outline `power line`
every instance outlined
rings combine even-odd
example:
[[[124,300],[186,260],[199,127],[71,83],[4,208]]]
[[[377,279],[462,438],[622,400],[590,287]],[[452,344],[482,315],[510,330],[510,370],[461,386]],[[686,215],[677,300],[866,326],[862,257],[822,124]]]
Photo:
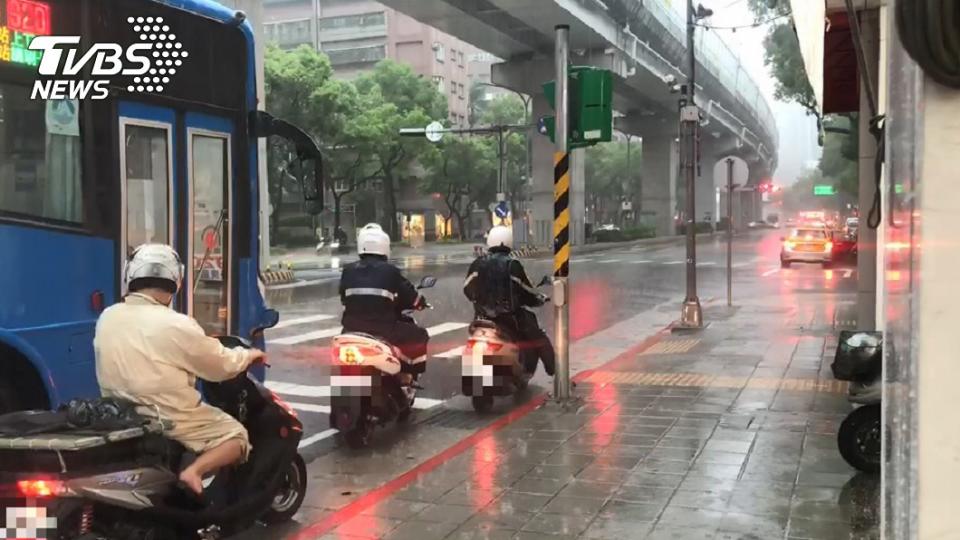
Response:
[[[790,17],[793,13],[787,13],[779,15],[767,19],[749,24],[732,26],[718,26],[703,24],[696,24],[695,26],[707,29],[718,30],[731,30],[735,31],[739,29],[753,28],[765,25],[786,17]]]

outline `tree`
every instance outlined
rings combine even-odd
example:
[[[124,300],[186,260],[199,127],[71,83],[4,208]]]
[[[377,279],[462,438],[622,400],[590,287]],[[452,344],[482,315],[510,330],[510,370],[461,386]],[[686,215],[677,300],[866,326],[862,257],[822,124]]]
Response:
[[[394,240],[398,237],[397,208],[396,194],[403,169],[409,166],[415,158],[424,152],[429,143],[425,139],[401,138],[398,131],[402,128],[424,126],[433,120],[447,118],[446,96],[440,93],[435,84],[414,73],[409,66],[389,60],[383,60],[371,71],[360,76],[354,83],[359,92],[374,100],[381,99],[386,105],[377,109],[375,126],[371,124],[370,135],[377,137],[370,140],[373,155],[378,161],[381,169],[385,208],[387,217],[386,230]]]
[[[271,45],[266,51],[265,62],[265,82],[267,97],[267,110],[276,117],[288,120],[314,134],[329,132],[324,122],[337,118],[333,112],[337,103],[328,95],[317,96],[317,91],[332,81],[332,69],[328,59],[309,46],[303,46],[292,51],[284,51]],[[296,154],[288,144],[271,141],[268,152],[268,191],[273,210],[271,227],[279,232],[285,192],[295,191],[299,189],[295,178],[287,172],[287,167]]]
[[[806,109],[809,114],[820,117],[814,93],[807,77],[798,39],[790,18],[790,6],[788,0],[749,0],[749,7],[753,12],[757,22],[772,22],[764,41],[764,61],[775,81],[775,97],[779,100],[798,103]]]
[[[858,150],[859,124],[855,115],[849,116],[831,115],[824,120],[824,124],[827,129],[824,140],[823,152],[819,162],[819,168],[824,177],[834,182],[839,191],[855,196],[858,194],[859,175],[857,158]]]
[[[469,237],[469,211],[477,205],[484,205],[493,200],[496,190],[497,161],[495,147],[490,138],[478,136],[459,137],[450,135],[435,151],[426,154],[422,160],[429,172],[421,181],[421,189],[439,196],[446,206],[445,225],[449,225],[450,219],[457,219],[458,237],[462,240]]]
[[[631,163],[629,169],[627,163],[627,145],[623,143],[605,143],[586,148],[585,177],[585,187],[590,205],[595,211],[597,221],[613,220],[619,213],[619,204],[624,194],[624,183],[630,175],[630,170],[639,165],[639,160],[631,156]]]

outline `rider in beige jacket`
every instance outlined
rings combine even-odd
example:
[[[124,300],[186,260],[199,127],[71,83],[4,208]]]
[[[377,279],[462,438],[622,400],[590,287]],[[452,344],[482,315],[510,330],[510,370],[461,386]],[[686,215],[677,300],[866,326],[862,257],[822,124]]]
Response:
[[[173,422],[173,428],[165,434],[199,455],[198,459],[181,473],[180,480],[196,493],[202,493],[202,476],[219,468],[246,460],[250,450],[247,432],[239,422],[221,410],[203,402],[196,386],[197,378],[216,382],[232,378],[243,372],[253,362],[263,357],[263,351],[225,348],[214,338],[207,336],[195,320],[169,308],[182,280],[182,266],[175,251],[167,245],[147,244],[136,249],[125,269],[125,278],[129,293],[123,301],[105,310],[98,321],[94,343],[98,382],[104,396],[125,398],[142,405],[139,412]]]

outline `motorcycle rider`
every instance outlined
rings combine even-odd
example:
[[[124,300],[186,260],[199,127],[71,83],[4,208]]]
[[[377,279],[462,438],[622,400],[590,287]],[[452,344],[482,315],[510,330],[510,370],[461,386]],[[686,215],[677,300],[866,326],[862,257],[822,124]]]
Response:
[[[261,350],[227,349],[216,339],[206,335],[196,320],[169,307],[180,287],[184,270],[178,255],[171,246],[160,244],[144,244],[134,250],[124,269],[124,278],[128,293],[123,301],[105,309],[97,323],[94,341],[97,379],[103,396],[122,398],[140,404],[138,411],[145,416],[172,421],[174,426],[165,434],[199,456],[179,474],[180,482],[197,494],[202,494],[202,477],[216,469],[245,461],[250,453],[249,435],[241,424],[225,412],[203,402],[196,386],[197,377],[214,382],[227,380],[243,373],[250,364],[265,357]]]
[[[474,304],[476,316],[492,321],[499,326],[515,333],[523,349],[530,348],[536,350],[547,374],[553,376],[555,369],[555,353],[549,338],[539,326],[536,315],[531,308],[542,306],[547,299],[532,286],[520,261],[511,256],[513,241],[513,231],[507,226],[495,226],[488,232],[486,244],[489,251],[475,260],[468,269],[463,291],[466,297]],[[535,362],[524,366],[527,371],[532,373],[536,366]]]
[[[426,369],[422,358],[426,355],[429,336],[426,330],[404,315],[402,311],[421,307],[424,300],[413,284],[404,277],[399,269],[388,262],[390,251],[390,238],[377,223],[372,223],[363,227],[358,234],[357,241],[359,261],[344,266],[339,287],[340,296],[345,309],[342,319],[343,332],[358,332],[370,334],[383,339],[400,350],[409,361],[401,363],[401,384],[408,385]]]

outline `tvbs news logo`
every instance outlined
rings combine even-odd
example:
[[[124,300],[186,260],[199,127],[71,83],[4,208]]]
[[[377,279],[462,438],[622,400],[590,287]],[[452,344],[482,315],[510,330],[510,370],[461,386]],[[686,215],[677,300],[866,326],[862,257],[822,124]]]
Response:
[[[35,81],[31,95],[32,99],[83,99],[102,100],[108,97],[110,84],[114,77],[121,76],[128,78],[126,90],[133,93],[161,93],[183,65],[189,55],[162,17],[129,17],[127,21],[139,37],[139,41],[124,48],[117,43],[99,43],[92,45],[85,53],[80,50],[80,36],[36,36],[31,42],[28,48],[43,52],[37,72],[44,77]],[[88,66],[90,79],[77,78]]]
[[[6,511],[6,523],[0,530],[0,539],[19,540],[36,540],[52,538],[57,525],[56,518],[48,516],[44,507],[8,507]]]

